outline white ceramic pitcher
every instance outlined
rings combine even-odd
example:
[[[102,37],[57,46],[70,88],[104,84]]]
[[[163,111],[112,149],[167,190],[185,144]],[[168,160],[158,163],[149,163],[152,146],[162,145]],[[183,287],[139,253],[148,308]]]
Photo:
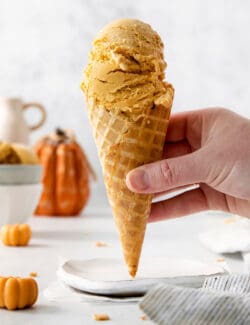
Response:
[[[20,98],[0,97],[0,141],[15,142],[26,144],[29,144],[29,136],[30,132],[39,128],[43,125],[46,119],[46,112],[44,107],[40,104],[36,102],[23,103]],[[36,107],[41,112],[41,117],[39,122],[32,126],[28,125],[24,118],[24,111],[30,107]]]

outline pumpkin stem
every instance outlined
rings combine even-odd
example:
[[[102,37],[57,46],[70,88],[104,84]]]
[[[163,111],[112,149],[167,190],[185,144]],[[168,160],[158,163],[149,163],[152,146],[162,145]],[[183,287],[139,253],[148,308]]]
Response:
[[[64,133],[64,129],[63,131],[62,129],[58,127],[58,129],[57,127],[55,131],[56,135],[58,135],[60,137],[67,137],[65,131]]]

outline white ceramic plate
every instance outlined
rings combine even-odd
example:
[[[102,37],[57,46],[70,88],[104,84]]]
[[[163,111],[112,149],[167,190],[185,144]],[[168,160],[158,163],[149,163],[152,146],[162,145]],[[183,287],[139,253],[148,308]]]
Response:
[[[135,279],[130,278],[123,260],[112,258],[100,258],[88,260],[70,260],[66,262],[58,269],[57,274],[59,279],[68,285],[76,289],[87,292],[96,294],[105,295],[129,296],[134,295],[141,295],[148,291],[152,286],[160,282],[164,282],[169,284],[193,287],[201,287],[205,278],[209,276],[222,275],[226,273],[225,269],[216,264],[205,264],[198,261],[183,259],[178,259],[163,257],[156,257],[158,258],[142,259],[140,263],[140,267],[137,275]]]
[[[226,223],[227,219],[215,228],[207,231],[203,233],[199,234],[199,239],[202,244],[214,252],[220,254],[227,253],[246,252],[250,252],[250,220],[242,217],[237,216],[229,219],[230,222]]]

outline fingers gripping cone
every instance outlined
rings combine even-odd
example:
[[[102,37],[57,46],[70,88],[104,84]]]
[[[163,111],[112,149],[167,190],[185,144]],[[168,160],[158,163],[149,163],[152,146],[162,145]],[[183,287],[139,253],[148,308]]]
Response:
[[[89,118],[93,131],[103,171],[105,185],[122,246],[125,259],[131,277],[136,275],[148,217],[151,205],[152,195],[138,194],[129,191],[125,183],[126,176],[129,171],[143,164],[161,159],[174,92],[173,87],[161,80],[158,75],[155,81],[151,73],[135,69],[136,59],[123,55],[125,61],[122,61],[121,52],[118,53],[118,59],[113,52],[106,49],[104,53],[107,57],[101,59],[97,60],[93,51],[89,58],[95,59],[86,70],[85,77],[82,87],[85,92]],[[112,30],[117,33],[117,24],[123,28],[127,27],[127,31],[131,37],[131,26],[138,24],[147,29],[160,41],[158,36],[149,25],[133,20],[123,20],[111,25],[102,32],[98,39],[102,36],[105,40]],[[115,65],[111,71],[118,71],[120,75],[115,82],[108,75],[112,74],[105,70],[111,63]],[[100,74],[100,68],[104,76],[94,76],[93,70]],[[112,40],[111,48],[120,41]],[[96,82],[97,79],[101,80],[99,87],[99,94]],[[103,91],[106,102],[99,97]],[[126,93],[125,85],[130,91],[130,95]],[[110,84],[112,86],[103,85],[103,81]],[[118,100],[113,100],[113,96],[117,96]],[[164,62],[160,56],[160,64]],[[147,79],[144,83],[142,76]],[[101,43],[97,41],[97,47]],[[143,58],[148,57],[145,53]],[[138,61],[138,65],[143,65]]]

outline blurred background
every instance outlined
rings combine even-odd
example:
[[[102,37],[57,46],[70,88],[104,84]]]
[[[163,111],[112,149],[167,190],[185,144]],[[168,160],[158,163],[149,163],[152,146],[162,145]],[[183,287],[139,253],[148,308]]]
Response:
[[[73,129],[97,172],[99,181],[92,186],[93,199],[106,203],[104,186],[102,181],[101,170],[87,117],[83,94],[79,88],[93,38],[102,26],[112,20],[123,17],[134,17],[149,23],[160,35],[164,41],[166,59],[168,63],[167,80],[173,84],[176,90],[173,112],[211,106],[220,106],[227,107],[249,118],[250,114],[250,96],[249,83],[250,61],[250,21],[249,17],[250,1],[218,0],[203,1],[195,0],[155,1],[145,0],[70,0],[0,0],[0,96],[9,96],[20,97],[25,101],[38,101],[44,105],[48,114],[46,125],[31,134],[31,144],[42,136],[50,132],[57,126]],[[27,120],[36,120],[36,114],[32,110],[26,115]]]

